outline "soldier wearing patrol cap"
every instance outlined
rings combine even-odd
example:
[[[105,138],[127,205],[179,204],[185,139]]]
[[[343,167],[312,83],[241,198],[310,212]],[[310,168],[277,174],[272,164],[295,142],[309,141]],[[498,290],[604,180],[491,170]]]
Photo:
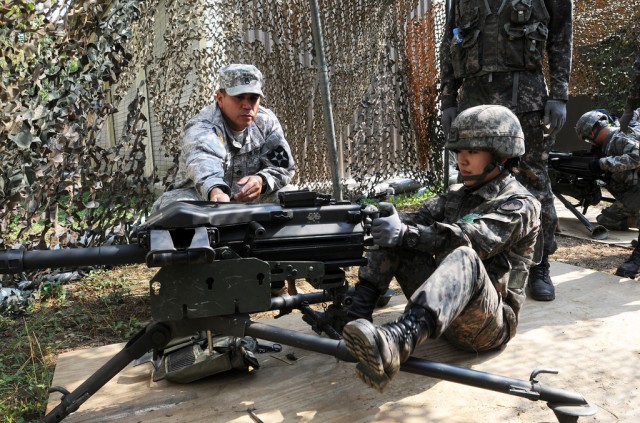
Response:
[[[345,324],[342,333],[346,346],[358,362],[357,375],[370,386],[382,392],[417,345],[429,338],[444,336],[459,348],[476,352],[500,348],[515,335],[520,310],[525,298],[524,292],[530,266],[535,265],[540,258],[534,256],[534,251],[539,254],[540,202],[515,179],[510,171],[524,152],[524,136],[517,118],[508,108],[495,105],[483,105],[466,109],[454,119],[447,148],[456,152],[462,183],[451,186],[447,193],[426,200],[418,212],[399,215],[391,204],[380,203],[389,216],[375,219],[372,223],[373,240],[381,249],[369,251],[367,265],[359,269],[359,285],[367,288],[364,292],[385,292],[392,278],[396,278],[408,300],[405,311],[397,321],[380,326],[370,322],[376,296],[367,297],[357,292],[348,312],[350,317],[362,317]]]
[[[275,114],[270,110],[261,106],[263,81],[262,73],[253,65],[243,64],[230,64],[221,68],[219,72],[219,89],[216,94],[216,102],[205,108],[187,123],[185,127],[178,172],[173,186],[157,200],[153,207],[155,211],[172,202],[182,200],[205,200],[223,202],[235,201],[244,202],[261,202],[274,201],[279,190],[288,190],[295,171],[295,163],[281,126]]]

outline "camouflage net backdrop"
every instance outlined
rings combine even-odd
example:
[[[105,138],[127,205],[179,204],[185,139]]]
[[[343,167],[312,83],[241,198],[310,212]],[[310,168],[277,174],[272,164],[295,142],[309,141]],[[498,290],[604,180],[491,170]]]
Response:
[[[164,47],[160,55],[149,61],[150,52],[136,56],[137,65],[146,67],[154,115],[163,129],[162,140],[163,153],[177,165],[182,128],[188,119],[213,100],[217,84],[217,69],[228,63],[253,63],[264,73],[266,99],[262,104],[276,111],[298,164],[295,184],[327,192],[332,191],[321,95],[308,0],[282,1],[226,1],[195,3],[188,1],[168,2],[166,12],[170,18],[180,18],[163,29]],[[424,184],[434,185],[441,170],[440,155],[430,147],[428,130],[434,131],[436,102],[434,49],[435,29],[429,16],[422,19],[415,18],[417,1],[399,1],[361,0],[348,2],[318,1],[324,36],[325,53],[330,75],[333,114],[342,160],[340,164],[343,181],[350,178],[356,181],[355,191],[367,193],[377,182],[398,174],[412,177]],[[144,39],[132,41],[141,48],[154,44],[159,28],[152,25],[160,20],[156,17],[146,16],[139,21]],[[130,86],[133,76],[122,78],[117,86],[124,91]],[[167,170],[163,185],[171,184],[176,166]],[[409,90],[428,81],[432,88]],[[407,54],[408,48],[420,53],[410,60]]]
[[[265,105],[277,112],[298,163],[297,184],[329,193],[332,189],[308,0],[152,0],[148,1],[0,0],[0,42],[2,46],[0,92],[0,228],[2,249],[17,241],[29,248],[53,248],[57,245],[82,246],[127,241],[131,229],[146,213],[154,197],[151,188],[158,180],[164,187],[172,182],[174,168],[149,170],[150,133],[157,125],[161,134],[152,140],[170,163],[177,163],[182,128],[187,119],[213,100],[219,67],[230,62],[252,62],[265,74]],[[444,23],[444,1],[319,0],[326,58],[330,74],[334,118],[341,156],[340,170],[351,191],[369,193],[374,185],[396,175],[410,177],[437,189],[443,178],[442,152],[443,138],[439,125],[437,48]],[[640,7],[635,0],[574,2],[574,64],[570,92],[597,97],[612,111],[621,109],[640,29]],[[116,136],[113,143],[105,142],[103,132],[110,124]]]
[[[606,0],[574,1],[573,39],[574,43],[573,60],[570,87],[570,95],[585,95],[592,98],[594,103],[617,116],[621,115],[630,83],[631,67],[635,59],[636,52],[640,55],[640,2],[627,0],[610,1]]]

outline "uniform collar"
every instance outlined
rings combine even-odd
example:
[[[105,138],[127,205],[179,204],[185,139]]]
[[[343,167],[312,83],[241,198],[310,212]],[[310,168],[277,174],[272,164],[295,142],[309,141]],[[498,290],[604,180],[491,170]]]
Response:
[[[507,184],[511,178],[511,174],[506,170],[502,172],[492,180],[487,182],[478,188],[476,189],[471,188],[467,188],[467,191],[471,194],[479,196],[486,200],[494,199],[498,193],[502,191]]]

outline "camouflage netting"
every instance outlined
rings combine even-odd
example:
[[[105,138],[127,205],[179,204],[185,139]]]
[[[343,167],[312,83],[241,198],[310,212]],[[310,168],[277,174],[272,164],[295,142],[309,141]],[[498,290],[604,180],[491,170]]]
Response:
[[[574,1],[574,47],[570,89],[570,95],[585,95],[593,98],[595,104],[608,110],[619,117],[623,109],[627,91],[630,82],[629,77],[636,52],[640,52],[640,2],[631,0],[589,0],[587,1]]]
[[[153,169],[150,142],[160,143],[169,163],[177,163],[181,133],[185,121],[213,99],[219,66],[232,62],[254,62],[265,74],[266,105],[278,113],[299,165],[296,184],[328,192],[332,189],[308,0],[219,0],[83,1],[67,0],[39,2],[0,0],[1,85],[0,180],[0,248],[10,240],[42,248],[61,243],[68,245],[93,245],[121,241],[147,210],[154,196],[149,188],[157,181],[170,185],[175,168]],[[358,192],[369,193],[375,184],[394,176],[411,177],[430,187],[438,187],[443,177],[442,152],[443,139],[438,120],[438,77],[437,48],[444,23],[444,1],[376,0],[335,1],[319,0],[338,144],[342,182],[350,181],[347,198]],[[640,20],[638,0],[585,0],[576,3],[572,92],[610,99],[614,111],[628,82]],[[150,122],[161,127],[161,136],[150,139]],[[116,137],[106,143],[103,133],[109,125]],[[116,124],[116,106],[127,118]]]
[[[190,0],[167,3],[167,15],[174,16],[183,11],[179,21],[172,22],[163,35],[165,45],[160,55],[149,62],[150,53],[137,55],[135,66],[146,66],[154,113],[163,129],[162,144],[167,155],[177,164],[181,131],[186,120],[212,101],[217,84],[217,69],[227,63],[253,63],[263,72],[265,79],[266,106],[274,110],[280,119],[299,166],[295,181],[297,185],[332,192],[323,112],[308,0],[286,1],[234,1],[199,2],[195,8]],[[436,102],[434,48],[435,30],[430,18],[411,18],[416,12],[417,1],[398,1],[363,0],[352,2],[318,1],[323,27],[326,61],[329,65],[334,122],[343,159],[340,165],[342,179],[355,178],[358,192],[367,192],[375,183],[394,175],[402,174],[433,185],[441,167],[440,158],[429,145],[429,130],[435,135],[435,108]],[[153,16],[141,18],[139,35],[147,38],[133,41],[140,47],[156,45]],[[131,72],[128,78],[122,78],[118,86],[125,91],[134,79]],[[170,184],[176,167],[168,171],[164,185]],[[410,61],[405,53],[410,50],[418,52]],[[424,88],[413,91],[409,89],[419,85]]]

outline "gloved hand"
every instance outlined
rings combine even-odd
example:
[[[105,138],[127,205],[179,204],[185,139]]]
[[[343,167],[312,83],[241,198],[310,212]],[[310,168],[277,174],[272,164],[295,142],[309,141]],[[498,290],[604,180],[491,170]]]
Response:
[[[628,132],[629,130],[629,124],[631,120],[633,117],[634,112],[632,111],[625,111],[619,119],[620,127],[620,129],[624,132]]]
[[[564,101],[556,100],[547,100],[545,105],[544,120],[544,124],[550,126],[550,130],[549,135],[553,135],[560,131],[564,125],[566,121],[567,112],[566,111],[566,104]]]
[[[456,116],[457,116],[458,112],[456,107],[450,107],[443,110],[442,113],[441,123],[445,136],[448,137],[450,131],[451,125]]]
[[[379,206],[381,216],[385,216],[373,220],[372,224],[371,233],[373,238],[374,244],[384,247],[390,247],[399,246],[402,242],[402,238],[406,227],[401,221],[397,212],[391,203],[381,202]]]
[[[600,164],[600,160],[597,158],[595,158],[589,162],[589,169],[591,173],[595,176],[602,176],[604,173],[602,169]]]

